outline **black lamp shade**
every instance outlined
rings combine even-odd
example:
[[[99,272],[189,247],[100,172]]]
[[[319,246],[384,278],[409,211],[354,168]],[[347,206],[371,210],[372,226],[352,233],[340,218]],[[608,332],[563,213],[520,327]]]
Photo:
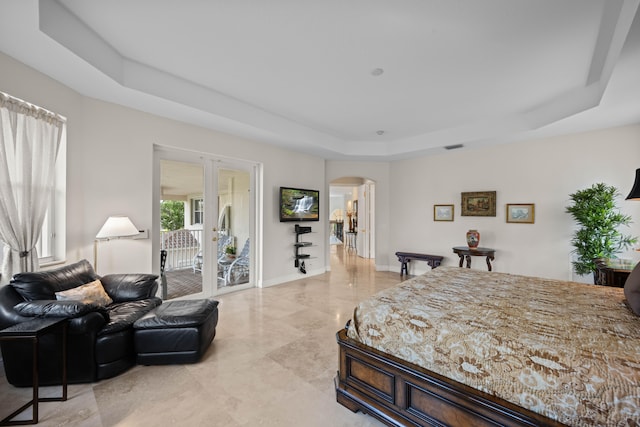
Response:
[[[636,169],[636,175],[634,184],[632,189],[628,196],[627,195],[626,200],[640,200],[640,169]]]

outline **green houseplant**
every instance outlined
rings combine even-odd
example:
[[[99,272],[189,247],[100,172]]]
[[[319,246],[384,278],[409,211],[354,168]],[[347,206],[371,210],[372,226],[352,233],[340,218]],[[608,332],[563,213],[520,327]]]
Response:
[[[227,245],[226,247],[225,245],[225,253],[229,256],[235,256],[236,252],[236,250],[235,246],[231,245]]]
[[[577,254],[577,260],[572,263],[578,275],[585,275],[596,271],[594,259],[601,258],[615,258],[617,254],[621,252],[637,242],[637,238],[622,234],[618,229],[621,225],[628,226],[631,222],[631,217],[620,213],[615,200],[620,195],[615,187],[602,183],[598,183],[589,188],[570,194],[572,204],[566,208],[566,212],[570,213],[579,226],[572,237],[571,244],[575,248],[573,252]]]

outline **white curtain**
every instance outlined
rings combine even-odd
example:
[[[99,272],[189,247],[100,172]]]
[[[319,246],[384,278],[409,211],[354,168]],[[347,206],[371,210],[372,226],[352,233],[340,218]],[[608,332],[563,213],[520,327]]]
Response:
[[[42,226],[52,191],[55,173],[55,163],[61,139],[65,131],[65,118],[0,92],[0,239],[4,245],[0,285],[9,281],[15,273],[29,271],[37,271],[39,267],[37,251],[35,247],[40,235]]]

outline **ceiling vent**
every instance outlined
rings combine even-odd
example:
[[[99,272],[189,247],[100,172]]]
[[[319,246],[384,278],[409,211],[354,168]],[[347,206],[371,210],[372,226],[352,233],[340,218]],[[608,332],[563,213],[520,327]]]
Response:
[[[462,148],[465,146],[462,144],[456,144],[452,145],[445,146],[443,147],[447,150],[452,150]]]

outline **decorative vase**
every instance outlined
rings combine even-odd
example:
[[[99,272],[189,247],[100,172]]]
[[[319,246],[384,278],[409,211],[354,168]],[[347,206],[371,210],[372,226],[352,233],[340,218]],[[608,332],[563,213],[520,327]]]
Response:
[[[466,234],[466,238],[469,248],[473,249],[478,247],[480,238],[480,233],[476,230],[469,230]]]

